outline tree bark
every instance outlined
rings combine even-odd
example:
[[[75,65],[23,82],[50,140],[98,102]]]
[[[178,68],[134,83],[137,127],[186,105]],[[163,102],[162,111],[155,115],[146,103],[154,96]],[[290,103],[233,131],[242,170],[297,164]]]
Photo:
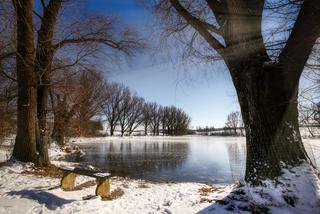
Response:
[[[61,118],[59,119],[55,117],[54,124],[54,126],[51,137],[60,147],[64,146],[65,142],[64,140],[66,135],[66,127],[63,126],[65,125]]]
[[[110,136],[113,136],[114,134],[114,122],[112,121],[111,120],[109,124],[110,128]]]
[[[37,47],[35,63],[35,73],[38,75],[39,79],[37,91],[37,106],[38,118],[37,145],[37,149],[39,152],[39,165],[46,166],[50,164],[48,153],[48,139],[47,122],[46,118],[48,109],[48,102],[50,87],[50,76],[54,51],[52,42],[53,36],[59,10],[61,6],[61,0],[51,0],[48,4],[44,9],[41,25],[38,35]]]
[[[292,78],[292,75],[285,73],[279,65],[265,66],[261,63],[260,67],[243,68],[242,73],[233,77],[234,84],[236,88],[245,126],[246,134],[247,156],[245,180],[253,184],[257,184],[266,178],[273,179],[282,174],[281,167],[294,166],[308,159],[301,139],[298,122],[297,98],[299,79]]]
[[[13,1],[15,7],[17,20],[17,56],[16,60],[17,66],[18,94],[17,117],[17,134],[13,153],[13,157],[18,160],[26,162],[36,162],[37,157],[36,146],[36,119],[37,115],[36,86],[36,76],[33,69],[34,61],[34,39],[33,32],[32,13],[34,4],[33,0],[17,1]]]
[[[62,99],[60,95],[56,95],[56,104],[54,104],[53,99],[53,94],[51,97],[52,101],[52,105],[54,116],[54,125],[51,137],[54,141],[56,141],[59,146],[64,146],[65,142],[65,139],[67,131],[70,127],[70,122],[76,111],[78,107],[77,103],[71,107],[68,106],[67,101],[67,95],[63,95]]]
[[[223,59],[231,74],[238,97],[245,126],[247,142],[247,159],[245,180],[253,184],[260,184],[263,180],[272,179],[281,175],[281,168],[285,165],[295,166],[308,158],[303,146],[298,125],[297,96],[299,81],[302,72],[314,45],[320,34],[320,5],[318,0],[309,0],[303,1],[297,18],[285,46],[274,64],[270,66],[270,60],[263,40],[261,27],[265,1],[243,0],[231,1],[206,1],[209,7],[215,16],[220,28],[205,22],[192,14],[177,0],[170,0],[171,4],[179,15],[184,18]],[[223,37],[224,44],[213,35],[211,30]]]

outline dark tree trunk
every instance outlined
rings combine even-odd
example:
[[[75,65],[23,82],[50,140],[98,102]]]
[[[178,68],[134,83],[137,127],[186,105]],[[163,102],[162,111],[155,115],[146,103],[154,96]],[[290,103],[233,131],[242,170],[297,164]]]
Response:
[[[262,64],[259,66],[255,66],[243,68],[241,73],[233,78],[237,93],[246,130],[247,157],[245,179],[252,184],[257,184],[266,178],[274,178],[281,175],[282,164],[294,166],[307,159],[307,155],[303,146],[299,130],[298,121],[297,99],[299,79],[293,75],[289,75],[278,65],[263,66]]]
[[[51,137],[60,147],[64,146],[65,143],[66,129],[67,128],[66,125],[61,118],[59,120],[55,115],[54,125]]]
[[[320,34],[320,5],[318,0],[302,1],[301,8],[284,48],[273,65],[268,65],[271,61],[268,56],[262,35],[262,17],[266,1],[243,0],[231,1],[206,1],[209,7],[214,14],[220,26],[219,30],[213,26],[213,30],[223,37],[224,44],[214,36],[206,23],[196,17],[185,8],[179,0],[170,0],[171,4],[179,15],[183,17],[223,59],[230,71],[237,93],[245,126],[247,142],[247,159],[245,180],[253,184],[257,184],[267,179],[273,179],[281,174],[282,164],[295,166],[307,159],[298,127],[297,94],[300,77],[314,45]]]
[[[121,125],[121,137],[125,136],[124,135],[125,130],[124,126]]]
[[[159,135],[159,125],[157,125],[156,134],[158,137]]]
[[[36,57],[35,64],[35,73],[37,73],[39,78],[37,93],[38,130],[37,135],[37,149],[39,153],[39,165],[46,166],[50,164],[48,153],[48,139],[47,122],[46,118],[48,110],[48,102],[50,86],[50,76],[53,57],[53,51],[54,51],[52,42],[54,29],[55,27],[58,14],[61,4],[61,0],[50,0],[47,6],[44,10],[42,20],[41,27],[38,33],[38,37]]]
[[[37,108],[38,113],[37,142],[37,149],[39,153],[39,165],[44,166],[48,166],[50,163],[48,152],[48,136],[47,123],[46,116],[48,109],[48,101],[49,89],[47,86],[43,87],[44,86],[39,86],[37,90],[38,101]]]
[[[17,61],[16,59],[17,67],[18,93],[17,118],[17,134],[13,153],[13,157],[21,161],[30,162],[36,162],[37,158],[36,147],[36,123],[37,119],[36,92],[36,76],[33,69],[34,61],[34,42],[32,18],[32,13],[34,4],[33,0],[27,0],[23,1],[13,1],[15,7],[17,19]]]
[[[319,36],[320,32],[320,28],[318,24],[320,19],[320,6],[316,0],[303,1],[299,14],[285,46],[278,58],[278,61],[271,65],[263,40],[261,33],[261,22],[263,8],[263,4],[256,4],[245,1],[239,1],[239,4],[244,4],[240,7],[236,6],[230,14],[230,23],[227,29],[227,34],[225,37],[228,48],[222,54],[231,74],[237,93],[245,126],[247,146],[247,155],[245,180],[256,185],[266,179],[273,179],[282,174],[281,169],[290,166],[295,166],[308,159],[301,138],[298,125],[297,97],[300,77],[316,40]],[[253,12],[261,15],[257,16],[250,15],[241,17],[238,12],[245,8],[245,13],[249,14]]]
[[[114,134],[114,126],[113,122],[111,123],[110,124],[110,136],[113,136]]]
[[[147,136],[148,134],[148,129],[147,131],[148,125],[145,124],[144,129],[144,135]]]

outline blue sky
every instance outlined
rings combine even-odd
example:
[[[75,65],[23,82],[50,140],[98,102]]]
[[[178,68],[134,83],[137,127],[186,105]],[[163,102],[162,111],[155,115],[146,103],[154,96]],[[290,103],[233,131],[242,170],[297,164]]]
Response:
[[[237,99],[235,90],[229,73],[223,62],[215,62],[209,65],[203,64],[192,64],[189,62],[182,62],[181,57],[173,55],[171,60],[161,58],[161,54],[165,55],[165,52],[156,54],[150,50],[146,50],[144,54],[140,54],[125,63],[121,60],[113,66],[108,62],[102,64],[102,70],[107,71],[106,75],[109,80],[121,83],[127,86],[147,101],[156,102],[162,105],[174,105],[183,109],[190,115],[192,120],[191,124],[193,127],[198,126],[207,126],[224,127],[227,116],[230,112],[239,110],[239,105]],[[85,13],[92,14],[104,14],[118,17],[121,26],[131,26],[138,30],[143,37],[149,42],[150,47],[159,43],[157,35],[153,30],[156,18],[148,8],[142,5],[143,0],[81,0]],[[269,18],[262,23],[263,32],[279,25],[282,22],[276,19]],[[301,85],[308,85],[308,82],[302,78]],[[174,46],[172,50],[166,50],[171,54],[176,51]],[[282,35],[285,39],[287,35]]]
[[[220,127],[224,126],[227,114],[235,110],[239,109],[234,89],[228,73],[225,67],[221,62],[211,66],[205,65],[191,65],[186,62],[160,62],[155,59],[152,53],[147,52],[137,56],[129,61],[129,65],[113,66],[113,69],[108,68],[107,76],[110,80],[122,83],[130,88],[148,101],[156,102],[162,105],[174,105],[183,109],[191,116],[192,120],[191,126],[211,126]],[[141,5],[138,0],[82,0],[88,13],[103,13],[119,17],[123,25],[135,26],[148,40],[150,33],[149,29],[152,24],[153,16],[149,10]]]
[[[144,54],[139,54],[127,61],[119,58],[119,60],[113,64],[102,59],[97,59],[100,69],[105,72],[106,76],[109,80],[121,83],[127,86],[147,101],[156,102],[162,105],[174,105],[183,109],[191,116],[192,120],[191,126],[207,126],[224,127],[227,115],[233,111],[238,111],[239,107],[234,87],[231,80],[229,72],[223,62],[215,62],[210,65],[200,64],[194,65],[188,62],[181,62],[181,57],[173,55],[171,60],[160,58],[167,52],[156,54],[150,50],[146,50]],[[157,47],[158,41],[157,34],[153,32],[153,26],[155,26],[155,18],[150,9],[142,5],[143,0],[80,0],[79,2],[83,7],[77,12],[88,14],[102,14],[114,16],[118,18],[120,27],[130,26],[135,28],[149,43],[150,47]],[[282,22],[277,19],[272,17],[264,20],[262,24],[263,31],[276,27]],[[303,87],[310,84],[307,80],[302,78],[301,83]],[[36,7],[38,11],[42,9],[38,1],[36,1]],[[172,50],[166,50],[171,54],[176,51],[174,46]],[[281,35],[285,37],[288,35]]]

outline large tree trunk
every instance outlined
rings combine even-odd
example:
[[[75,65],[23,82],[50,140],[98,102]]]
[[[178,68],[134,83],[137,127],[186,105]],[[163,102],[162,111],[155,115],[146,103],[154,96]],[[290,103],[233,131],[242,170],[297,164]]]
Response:
[[[48,86],[41,86],[43,85],[39,86],[37,91],[38,101],[37,109],[38,113],[38,122],[37,143],[37,149],[39,153],[39,165],[46,166],[50,164],[50,162],[48,152],[48,138],[47,121],[46,114],[47,116],[48,106],[48,100],[49,90]]]
[[[28,161],[35,162],[37,158],[36,147],[36,122],[37,118],[36,91],[36,76],[33,69],[34,61],[34,42],[32,18],[32,13],[34,4],[33,0],[26,0],[24,1],[13,1],[15,7],[17,19],[17,68],[18,90],[17,120],[17,134],[13,153],[13,157],[18,160],[28,162]]]
[[[246,131],[247,155],[245,180],[253,184],[257,184],[267,178],[271,179],[281,175],[281,169],[284,165],[296,165],[307,159],[307,155],[303,146],[299,130],[298,121],[297,99],[299,79],[294,75],[284,72],[282,68],[278,65],[270,65],[266,66],[262,65],[243,68],[241,73],[233,77],[234,84],[237,92]]]
[[[320,5],[318,0],[303,1],[299,13],[286,43],[274,65],[268,65],[271,61],[268,56],[262,35],[262,18],[265,5],[265,1],[244,0],[230,1],[206,1],[221,28],[218,29],[195,16],[184,7],[179,0],[170,0],[171,4],[179,15],[183,17],[223,59],[230,71],[237,93],[245,126],[247,142],[247,161],[245,178],[249,183],[258,184],[267,179],[273,179],[281,174],[282,164],[295,166],[307,159],[298,128],[297,94],[300,77],[314,45],[320,34]],[[219,39],[211,32],[217,32],[224,39]]]
[[[61,4],[61,0],[50,0],[47,6],[44,10],[42,20],[41,27],[38,33],[38,38],[35,67],[35,71],[39,77],[39,81],[37,91],[37,104],[38,120],[37,145],[37,149],[39,153],[39,165],[46,166],[50,164],[48,153],[48,138],[47,122],[46,118],[48,110],[48,102],[50,86],[50,76],[52,64],[53,56],[53,48],[52,42],[54,30],[58,14]]]

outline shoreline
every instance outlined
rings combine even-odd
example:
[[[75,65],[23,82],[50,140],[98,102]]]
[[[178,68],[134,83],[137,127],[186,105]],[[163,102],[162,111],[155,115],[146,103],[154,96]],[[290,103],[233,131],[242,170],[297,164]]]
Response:
[[[275,187],[271,180],[266,182],[266,188],[258,188],[245,184],[232,184],[228,185],[199,183],[195,182],[170,182],[166,183],[119,177],[115,176],[111,178],[111,192],[115,192],[116,196],[113,200],[103,201],[98,197],[94,197],[95,184],[93,178],[82,176],[77,176],[76,184],[85,183],[90,184],[77,191],[63,191],[59,188],[60,178],[39,176],[34,174],[26,174],[25,171],[33,171],[33,165],[29,163],[23,163],[16,161],[10,161],[0,165],[0,213],[87,213],[91,212],[98,213],[143,213],[166,214],[181,213],[185,214],[198,213],[204,214],[215,213],[225,214],[230,213],[247,213],[247,209],[268,209],[273,213],[316,213],[320,208],[320,204],[317,200],[320,196],[320,184],[319,179],[315,177],[315,171],[310,170],[306,165],[284,172],[282,185]],[[54,165],[64,165],[73,164],[61,160],[67,153],[53,143],[49,150],[50,157]],[[285,202],[284,197],[293,197],[299,196],[294,207]],[[75,145],[87,142],[92,142],[91,138],[82,138],[70,144]],[[318,139],[312,140],[307,143],[319,143]],[[74,146],[70,146],[73,152],[78,151]],[[98,141],[106,138],[94,138]],[[0,152],[0,156],[4,156],[5,152]],[[315,193],[311,191],[315,187]],[[90,200],[84,200],[87,196]]]

